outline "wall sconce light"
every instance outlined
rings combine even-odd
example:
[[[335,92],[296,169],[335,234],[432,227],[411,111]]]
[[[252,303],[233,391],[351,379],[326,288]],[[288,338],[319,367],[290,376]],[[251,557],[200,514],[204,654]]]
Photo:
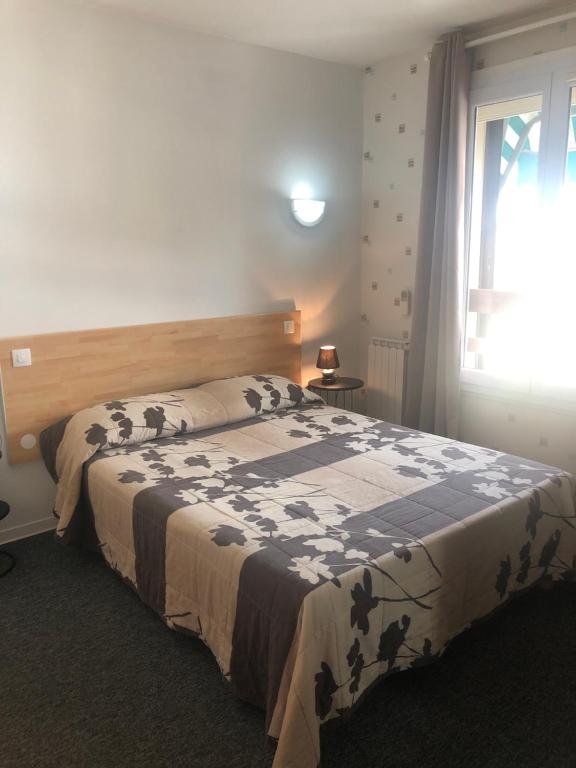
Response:
[[[326,202],[321,200],[305,199],[300,198],[291,200],[291,207],[292,213],[296,221],[303,226],[308,227],[316,226],[324,217]]]
[[[303,226],[308,227],[312,227],[318,224],[324,216],[326,203],[321,200],[313,199],[313,193],[311,187],[306,183],[298,183],[292,188],[291,201],[291,211],[296,221]]]

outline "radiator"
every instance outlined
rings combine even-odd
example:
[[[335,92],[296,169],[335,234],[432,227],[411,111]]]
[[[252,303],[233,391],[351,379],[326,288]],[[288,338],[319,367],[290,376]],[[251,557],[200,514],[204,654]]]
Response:
[[[408,343],[400,340],[372,337],[369,342],[368,359],[368,372],[367,409],[368,415],[386,421],[398,424],[402,424],[405,389]]]

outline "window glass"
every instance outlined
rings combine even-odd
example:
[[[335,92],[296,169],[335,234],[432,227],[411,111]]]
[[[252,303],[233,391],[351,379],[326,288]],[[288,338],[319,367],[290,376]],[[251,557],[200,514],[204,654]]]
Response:
[[[576,303],[575,299],[576,277],[576,242],[574,227],[574,218],[576,211],[576,87],[570,89],[569,105],[563,117],[564,121],[568,120],[568,138],[564,182],[559,194],[544,207],[543,219],[538,240],[538,261],[533,277],[532,306],[539,317],[538,321],[532,323],[533,350],[538,352],[538,365],[534,365],[531,377],[534,389],[559,386],[576,388],[576,355],[571,352],[576,326]]]
[[[571,89],[568,141],[566,169],[565,182],[565,187],[573,200],[576,193],[576,86]]]
[[[511,379],[524,378],[529,375],[531,338],[527,331],[531,322],[529,297],[532,293],[534,268],[535,244],[538,235],[540,135],[542,116],[542,95],[491,104],[477,108],[473,168],[468,286],[469,290],[464,366]]]

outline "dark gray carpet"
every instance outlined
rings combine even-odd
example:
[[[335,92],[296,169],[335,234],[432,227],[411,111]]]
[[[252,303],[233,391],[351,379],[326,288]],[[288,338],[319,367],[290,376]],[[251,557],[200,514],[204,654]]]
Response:
[[[60,768],[139,766],[143,768],[269,768],[273,756],[265,740],[262,713],[238,701],[228,690],[209,651],[198,641],[169,631],[97,557],[58,545],[49,533],[8,546],[20,559],[14,572],[0,580],[0,767]],[[567,584],[548,590],[537,589],[515,601],[489,621],[458,638],[439,662],[425,669],[393,676],[375,689],[351,723],[322,735],[325,768],[452,768],[576,768],[576,590]]]

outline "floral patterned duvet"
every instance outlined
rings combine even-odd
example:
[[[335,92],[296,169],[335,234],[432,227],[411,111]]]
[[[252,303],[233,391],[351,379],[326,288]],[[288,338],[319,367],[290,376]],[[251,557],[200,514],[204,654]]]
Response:
[[[58,534],[68,541],[93,541],[106,559],[171,628],[195,633],[207,644],[236,693],[265,710],[267,733],[278,741],[273,768],[315,768],[320,760],[319,727],[331,718],[347,715],[374,681],[396,670],[423,665],[439,655],[453,637],[520,591],[545,578],[573,579],[576,571],[576,481],[559,469],[328,407],[312,393],[276,376],[253,376],[214,382],[197,388],[105,403],[48,428],[42,437],[43,458],[57,483]]]

